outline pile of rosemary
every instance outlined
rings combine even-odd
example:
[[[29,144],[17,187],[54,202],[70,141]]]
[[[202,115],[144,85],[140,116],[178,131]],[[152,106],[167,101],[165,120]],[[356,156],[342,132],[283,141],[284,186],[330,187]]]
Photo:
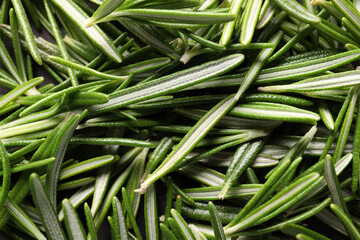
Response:
[[[356,70],[356,60],[360,59],[360,0],[354,0],[180,0],[0,0],[0,86],[3,94],[0,98],[0,230],[12,239],[109,239],[195,239],[360,239],[359,183],[360,155],[360,70]],[[38,33],[50,35],[49,39],[42,38]]]

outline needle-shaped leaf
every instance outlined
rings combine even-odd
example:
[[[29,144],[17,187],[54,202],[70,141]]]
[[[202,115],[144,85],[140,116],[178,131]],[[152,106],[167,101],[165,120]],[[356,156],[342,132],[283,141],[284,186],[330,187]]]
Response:
[[[173,146],[173,142],[171,138],[165,137],[160,140],[150,157],[146,165],[142,179],[145,180],[148,175],[152,172],[165,157],[165,156],[171,148]]]
[[[265,0],[261,8],[258,21],[257,22],[256,28],[259,29],[261,29],[265,27],[271,20],[276,11],[276,6],[275,2],[269,0]]]
[[[66,239],[56,214],[54,208],[49,199],[43,187],[39,177],[36,173],[30,174],[30,187],[33,199],[36,207],[40,214],[43,225],[45,228],[47,235],[49,239]]]
[[[320,120],[320,116],[316,113],[291,106],[284,104],[275,103],[257,102],[252,103],[236,105],[228,114],[241,117],[257,119],[276,120],[294,122],[299,122],[303,123],[316,124],[316,122]]]
[[[40,65],[42,64],[42,60],[35,42],[35,36],[33,33],[29,22],[23,5],[21,0],[11,0],[12,3],[14,7],[20,25],[24,33],[24,36],[29,47],[29,51],[34,60]]]
[[[174,209],[171,209],[171,215],[175,221],[175,222],[177,226],[180,230],[181,235],[186,239],[191,240],[195,240],[195,237],[192,232],[188,225],[181,215]]]
[[[24,124],[19,126],[11,127],[7,129],[4,129],[0,130],[0,138],[3,139],[7,138],[24,134],[27,134],[47,129],[57,126],[65,117],[65,114],[59,114],[59,115],[52,117],[48,119],[37,121],[32,123]]]
[[[334,153],[334,161],[336,162],[339,160],[343,153],[349,134],[351,125],[354,117],[355,109],[358,97],[359,89],[358,85],[357,87],[353,87],[354,89],[350,90],[354,92],[351,99],[344,119],[342,125],[338,138],[338,139]]]
[[[65,218],[65,223],[67,231],[71,240],[79,240],[83,239],[85,240],[86,238],[85,232],[81,222],[76,212],[76,211],[68,199],[64,199],[62,202],[62,208],[64,212]]]
[[[278,93],[285,92],[301,92],[312,91],[327,90],[351,86],[359,84],[359,71],[355,70],[353,71],[349,71],[341,73],[337,73],[316,77],[300,81],[292,84],[261,87],[258,87],[259,91],[268,92]]]
[[[61,191],[71,189],[77,189],[81,187],[86,186],[94,182],[95,180],[95,178],[93,177],[83,177],[75,180],[71,180],[66,182],[60,182],[58,186],[58,191]]]
[[[236,100],[233,95],[231,95],[212,108],[207,114],[200,119],[197,123],[186,135],[177,146],[167,157],[157,169],[152,173],[148,177],[141,185],[140,189],[136,190],[142,193],[146,192],[146,188],[166,174],[170,172],[175,168],[177,164],[181,162],[186,155],[190,152],[211,129],[226,113],[236,102]]]
[[[303,22],[311,24],[315,24],[321,22],[321,19],[312,13],[310,12],[304,7],[301,4],[294,0],[274,0],[275,3],[286,12],[290,15]]]
[[[13,218],[14,218],[26,229],[35,237],[40,240],[45,240],[47,239],[31,219],[19,206],[9,199],[8,199],[5,204],[9,212]]]
[[[134,21],[125,19],[127,20],[123,20],[119,21],[124,27],[136,36],[142,41],[158,50],[163,53],[168,54],[174,58],[179,58],[178,54],[174,52],[174,48],[168,43],[158,36],[150,32],[149,32],[144,28],[138,24]]]
[[[221,221],[220,221],[218,212],[215,205],[211,202],[208,203],[209,207],[210,217],[212,228],[213,226],[215,238],[221,240],[226,240],[223,227]]]
[[[12,33],[13,37],[13,44],[16,61],[19,75],[20,79],[21,77],[22,82],[26,82],[27,78],[25,66],[25,60],[21,46],[19,33],[17,32],[19,31],[18,22],[16,15],[13,9],[10,9],[9,15],[11,28]]]
[[[360,239],[360,233],[359,231],[352,221],[348,216],[338,205],[334,204],[330,204],[330,208],[341,221],[347,230],[350,236],[354,239]]]
[[[136,222],[135,216],[134,216],[131,204],[129,200],[127,192],[125,188],[123,187],[121,190],[122,195],[125,208],[131,224],[137,239],[142,240],[142,237],[138,226]]]
[[[144,209],[145,213],[145,221],[146,235],[146,239],[150,240],[151,239],[157,240],[160,239],[159,231],[158,224],[159,226],[158,219],[157,204],[156,195],[156,191],[155,186],[154,184],[150,186],[148,190],[145,194],[145,205]]]
[[[220,44],[225,46],[228,45],[229,41],[230,41],[233,34],[234,28],[235,28],[236,20],[233,20],[233,21],[225,23],[223,29],[221,37],[219,42]],[[241,6],[243,2],[243,0],[234,0],[236,1],[232,1],[231,4],[229,12],[231,14],[233,14],[237,17],[235,18],[239,17],[239,14]]]
[[[296,235],[296,239],[299,240],[315,240],[315,238],[313,238],[305,234],[300,233]]]
[[[243,144],[237,149],[227,170],[225,179],[223,187],[218,199],[224,199],[224,198],[231,187],[235,184],[237,180],[245,170],[249,167],[256,156],[264,145],[264,140],[256,140],[256,141]]]
[[[147,154],[149,150],[148,148],[144,148],[139,156],[133,160],[137,163],[136,164],[133,170],[133,171],[128,180],[127,187],[126,187],[128,190],[129,200],[131,203],[133,212],[135,217],[136,217],[139,208],[140,200],[141,195],[133,190],[137,189],[140,185],[141,179],[145,166],[145,160],[147,156]]]
[[[88,17],[84,11],[75,3],[70,0],[53,0],[53,2],[62,12],[68,16],[71,20],[88,38],[91,42],[101,50],[109,57],[116,62],[121,62],[121,59],[114,45],[107,36],[98,26],[94,26],[87,28],[85,27],[85,23]]]
[[[107,71],[106,72],[106,73],[114,75],[134,74],[138,74],[146,72],[160,68],[166,66],[171,62],[170,58],[166,57],[158,57],[160,58],[155,58],[148,60],[143,61],[121,67]]]
[[[2,108],[4,107],[12,101],[14,100],[32,88],[43,82],[44,78],[43,77],[39,77],[31,80],[20,85],[6,94],[0,98],[0,108]]]
[[[75,207],[77,207],[81,204],[85,202],[89,197],[93,195],[94,190],[94,186],[91,184],[81,188],[76,192],[69,198],[70,203]],[[61,221],[63,221],[64,217],[64,213],[62,209],[61,209],[58,215],[58,219]]]
[[[174,234],[165,224],[161,223],[160,224],[160,228],[165,238],[169,240],[178,240],[178,239]]]
[[[113,217],[114,223],[118,224],[115,226],[116,235],[116,239],[122,239],[127,240],[128,238],[127,230],[126,225],[125,217],[124,216],[124,212],[118,199],[116,198],[118,197],[114,197],[112,202],[113,212]],[[156,225],[153,226],[157,226],[157,223]]]
[[[40,160],[33,162],[32,162],[25,164],[21,164],[12,166],[10,171],[11,173],[15,173],[29,170],[40,167],[45,166],[51,163],[56,159],[54,158],[50,158],[46,159]],[[2,176],[4,175],[4,171],[0,171],[0,176]]]
[[[222,185],[224,182],[224,175],[221,173],[213,169],[207,168],[205,168],[202,166],[192,164],[187,166],[186,166],[179,169],[178,171],[199,182],[208,186],[215,186]]]
[[[31,114],[25,117],[21,118],[16,118],[18,119],[8,122],[2,122],[6,124],[0,126],[0,129],[4,129],[29,123],[49,118],[53,116],[58,113],[65,102],[66,97],[64,96],[61,100],[48,109],[43,110],[33,114]],[[18,114],[24,109],[20,109],[20,111],[16,113],[17,117],[18,117]]]
[[[247,1],[245,12],[242,21],[240,36],[240,42],[245,45],[249,44],[251,41],[254,34],[255,29],[260,12],[262,3],[264,1],[260,0],[249,0],[251,1]]]
[[[336,175],[334,164],[334,162],[328,154],[325,159],[324,167],[325,177],[331,196],[335,204],[341,207],[344,213],[345,212],[349,217],[349,212],[343,197],[339,183],[339,181]]]
[[[329,130],[334,130],[334,122],[333,117],[327,104],[325,101],[321,101],[320,100],[318,110],[319,108],[319,114],[322,120],[322,121],[326,126]]]
[[[86,109],[82,114],[78,114],[72,117],[66,122],[64,124],[55,140],[54,147],[52,154],[55,158],[55,160],[48,168],[46,182],[46,188],[48,192],[50,201],[55,205],[56,204],[57,188],[58,179],[60,172],[60,168],[69,142],[77,126],[87,113]]]
[[[196,240],[205,240],[207,239],[203,233],[194,225],[193,224],[189,224],[189,226],[194,235]]]
[[[303,226],[294,224],[287,224],[281,227],[280,228],[281,231],[286,234],[293,237],[297,237],[298,234],[305,234],[315,239],[324,240],[328,240],[330,239],[321,234],[311,230]]]
[[[360,115],[357,116],[355,131],[353,143],[353,166],[352,187],[352,191],[354,194],[357,190],[359,182],[360,172]],[[358,105],[359,107],[359,102]]]
[[[203,221],[207,222],[211,222],[210,217],[209,207],[208,203],[202,203],[198,202],[193,206],[183,205],[182,208],[182,216],[183,216],[187,219],[191,219]],[[222,224],[227,224],[237,215],[235,214],[241,210],[239,207],[237,207],[222,205],[218,204],[216,207],[218,214],[219,219]]]
[[[90,208],[86,202],[84,205],[84,209],[86,220],[88,230],[90,238],[93,240],[97,240],[97,235],[93,218]],[[125,240],[127,240],[126,238]]]
[[[98,113],[118,108],[134,103],[171,93],[207,80],[212,77],[217,76],[231,70],[232,69],[240,64],[244,59],[244,55],[240,54],[235,54],[191,68],[157,79],[141,84],[136,85],[112,94],[108,103],[104,104],[95,105],[89,108],[90,112]]]
[[[127,179],[135,165],[135,162],[134,162],[125,169],[114,182],[112,186],[107,193],[104,198],[102,202],[103,202],[99,209],[97,214],[96,215],[94,220],[96,228],[97,229],[99,229],[102,222],[106,216],[106,215],[108,211],[111,206],[113,197],[116,196],[116,195]]]
[[[194,11],[178,10],[156,9],[134,9],[129,9],[117,11],[112,12],[112,13],[105,17],[99,21],[106,21],[115,20],[119,18],[126,17],[145,20],[158,20],[166,22],[179,23],[188,23],[195,24],[193,23],[209,24],[213,24],[222,23],[234,20],[235,16],[233,14],[229,13],[208,12],[204,11]]]
[[[83,73],[87,74],[91,76],[95,76],[101,79],[115,80],[122,81],[126,80],[129,77],[127,76],[117,76],[104,73],[87,67],[77,63],[70,61],[66,59],[55,56],[49,56],[49,59],[55,62],[75,70],[77,70]]]
[[[2,209],[3,208],[6,201],[7,200],[10,188],[11,180],[11,167],[9,159],[8,154],[2,141],[0,139],[0,155],[2,166],[2,170],[3,174],[2,179],[2,183],[0,193],[0,209]]]
[[[2,61],[4,65],[4,66],[9,72],[12,76],[11,78],[11,75],[9,80],[8,78],[9,84],[13,83],[16,87],[19,83],[20,84],[23,82],[13,61],[3,41],[1,39],[0,41],[0,58]],[[6,81],[5,79],[2,81]],[[5,77],[3,76],[2,76],[3,78]]]
[[[218,186],[205,187],[195,188],[190,188],[184,189],[185,193],[194,200],[205,201],[211,201],[220,199],[218,197],[222,189],[222,185]],[[256,194],[260,189],[260,188],[264,186],[260,184],[243,184],[235,186],[234,186],[226,193],[228,194],[224,196],[224,199],[239,198],[247,196],[252,196]]]
[[[101,156],[97,157],[71,165],[63,169],[61,169],[59,176],[59,180],[62,180],[84,172],[92,170],[114,162],[114,160],[116,160],[115,156],[111,155],[104,155],[106,156]]]

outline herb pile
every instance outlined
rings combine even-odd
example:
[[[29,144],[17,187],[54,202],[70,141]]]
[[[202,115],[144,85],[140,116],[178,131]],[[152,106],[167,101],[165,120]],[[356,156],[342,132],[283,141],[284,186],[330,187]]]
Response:
[[[83,0],[2,0],[0,6],[0,85],[4,94],[0,96],[0,158],[1,162],[0,215],[0,230],[13,239],[104,239],[103,229],[98,237],[99,228],[108,222],[112,239],[360,239],[359,185],[360,131],[359,97],[360,71],[356,69],[356,62],[360,57],[360,0],[338,0],[224,0]],[[52,37],[49,41],[33,34],[35,29]],[[46,71],[47,75],[39,76],[38,69]]]

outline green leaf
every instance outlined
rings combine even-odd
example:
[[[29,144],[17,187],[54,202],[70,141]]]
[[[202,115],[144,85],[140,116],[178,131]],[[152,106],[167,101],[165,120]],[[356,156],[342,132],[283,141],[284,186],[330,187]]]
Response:
[[[240,36],[240,42],[245,45],[249,44],[251,41],[254,34],[255,29],[260,12],[262,3],[264,1],[260,0],[256,1],[252,0],[249,1],[248,0],[246,4],[245,15],[241,17],[243,18],[242,21]]]
[[[210,79],[212,77],[217,76],[231,70],[232,69],[240,64],[244,59],[244,55],[240,54],[235,54],[191,68],[166,76],[147,82],[139,84],[111,94],[110,99],[108,103],[93,106],[88,109],[92,113],[99,113],[111,110],[135,103],[153,98],[159,96],[171,93]]]
[[[330,239],[321,234],[311,230],[303,226],[294,224],[287,224],[282,226],[281,225],[280,229],[282,232],[293,237],[297,237],[299,233],[300,234],[305,234],[315,239],[324,240],[330,240]]]
[[[195,237],[192,232],[188,225],[183,218],[175,209],[171,209],[171,216],[174,218],[175,222],[179,229],[182,236],[186,239],[191,240],[195,240]]]
[[[85,232],[81,222],[76,212],[76,211],[68,199],[64,199],[62,202],[62,208],[64,212],[65,219],[65,223],[67,231],[71,240],[78,240],[83,239],[85,240],[86,238]]]
[[[145,199],[144,197],[145,205],[144,207],[145,217],[146,239],[151,240],[153,239],[156,240],[160,239],[159,228],[157,205],[155,185],[151,185],[145,194]]]
[[[2,141],[0,139],[0,155],[2,166],[3,177],[2,180],[2,184],[0,192],[0,209],[3,209],[5,203],[8,197],[9,192],[10,188],[11,180],[11,168],[9,158],[6,150],[4,145]]]
[[[222,189],[222,186],[213,186],[209,187],[205,187],[191,188],[184,189],[184,192],[190,197],[194,200],[203,201],[209,201],[216,200],[220,199],[218,197]],[[240,184],[242,185],[233,186],[224,197],[224,199],[238,198],[255,195],[263,186],[264,185],[258,184]]]
[[[120,203],[116,196],[114,196],[112,201],[113,213],[113,217],[114,223],[118,224],[114,226],[116,231],[116,239],[122,239],[126,240],[128,239],[128,235],[127,231],[126,224],[123,211]]]
[[[236,105],[228,114],[241,117],[254,119],[269,120],[274,120],[294,122],[303,123],[316,124],[320,120],[320,116],[316,113],[291,106],[284,104],[275,103],[257,102],[252,103]]]
[[[360,235],[359,231],[356,227],[352,221],[343,211],[340,207],[335,204],[330,204],[330,208],[341,221],[347,230],[350,236],[354,239],[360,239]]]
[[[35,61],[40,65],[42,64],[42,60],[35,42],[35,36],[33,33],[29,22],[23,5],[21,0],[11,0],[12,3],[14,8],[22,30],[24,33],[25,39],[29,47],[29,51]]]
[[[359,84],[359,71],[353,70],[355,71],[349,71],[341,73],[337,73],[316,77],[300,81],[292,84],[261,87],[258,88],[259,91],[268,92],[278,93],[285,92],[300,92],[325,90],[329,90],[339,88],[347,87]]]
[[[144,20],[157,20],[166,22],[179,23],[190,23],[192,24],[196,23],[205,24],[215,24],[222,23],[234,20],[235,16],[233,14],[201,11],[172,10],[162,9],[148,9],[144,8],[140,9],[132,8],[134,9],[129,9],[117,11],[112,12],[112,13],[100,20],[100,22],[105,21],[109,21],[118,19],[124,17],[139,19]]]
[[[129,199],[125,188],[123,187],[121,190],[122,195],[125,208],[131,224],[137,239],[142,240],[142,237],[138,226],[135,219],[131,205],[131,204],[129,201]]]
[[[107,36],[98,26],[94,26],[87,28],[85,27],[85,23],[88,17],[84,11],[78,6],[70,0],[53,0],[53,2],[63,13],[67,15],[71,20],[87,37],[91,42],[101,50],[109,57],[116,62],[121,62],[121,58],[118,53],[114,45]]]
[[[78,114],[74,116],[69,115],[71,118],[67,121],[65,120],[64,124],[59,131],[58,135],[55,139],[52,154],[55,158],[55,160],[48,168],[46,179],[46,189],[48,192],[50,201],[56,206],[57,186],[59,176],[61,164],[65,155],[66,149],[67,151],[68,144],[76,128],[80,121],[84,118],[87,113],[86,109],[82,114]]]
[[[71,165],[65,168],[61,169],[59,176],[59,180],[63,180],[72,176],[80,174],[84,172],[99,168],[102,166],[112,163],[116,160],[115,156],[111,155],[104,155],[106,156],[101,156],[97,157]]]
[[[294,0],[274,0],[275,3],[286,12],[290,15],[301,21],[306,23],[313,24],[320,23],[321,19],[312,13],[310,12],[304,7],[301,4]]]
[[[31,80],[20,85],[1,97],[0,100],[0,107],[2,108],[4,107],[12,101],[16,99],[17,98],[42,82],[43,82],[44,78],[43,77],[39,77]]]
[[[18,31],[19,31],[18,22],[18,20],[13,9],[10,9],[9,15],[11,28],[12,33],[13,37],[13,44],[16,61],[18,69],[19,76],[23,83],[27,80],[25,65],[24,59],[25,60],[21,47],[20,38]]]
[[[334,153],[334,161],[337,162],[340,158],[341,157],[347,141],[354,116],[357,99],[358,99],[359,87],[355,86],[351,91],[355,92],[354,93],[350,101],[348,109],[347,109],[345,117],[343,121],[341,129],[339,134],[338,139]]]
[[[89,235],[92,240],[97,240],[97,235],[93,218],[91,212],[90,208],[86,202],[84,205],[84,210],[87,224]]]
[[[116,76],[97,71],[97,70],[92,69],[77,63],[71,61],[66,59],[55,56],[49,56],[49,59],[53,61],[62,65],[81,72],[88,75],[97,77],[101,79],[107,80],[124,81],[129,77],[127,76]]]
[[[329,189],[329,191],[334,202],[336,204],[341,207],[341,208],[348,216],[350,215],[343,197],[339,183],[339,181],[336,175],[334,164],[334,162],[328,154],[325,159],[324,168],[326,182]]]
[[[228,168],[226,174],[225,180],[220,194],[218,198],[223,200],[230,188],[235,184],[237,180],[241,175],[250,165],[263,146],[264,144],[264,140],[258,140],[253,142],[249,143],[242,144],[236,151]]]
[[[209,207],[210,217],[212,228],[213,226],[215,238],[221,240],[226,240],[223,227],[221,222],[219,218],[219,214],[218,213],[215,205],[211,202],[208,203]]]
[[[94,191],[94,187],[91,183],[90,185],[87,185],[81,188],[72,195],[69,199],[70,203],[75,207],[77,207],[84,202],[91,196],[93,195]],[[64,213],[62,209],[61,209],[58,215],[58,219],[61,221],[63,221],[64,217]]]
[[[29,231],[33,236],[40,240],[45,240],[47,239],[38,228],[34,222],[31,219],[21,208],[12,201],[8,199],[5,204],[7,209],[13,218],[15,218],[21,225],[23,227]]]
[[[46,233],[49,239],[59,240],[66,239],[58,219],[55,212],[54,208],[49,199],[43,187],[39,177],[35,172],[30,175],[30,187],[34,203],[36,207],[39,212],[44,228],[45,226]]]
[[[113,197],[116,196],[116,195],[127,179],[135,165],[136,162],[133,162],[133,163],[125,169],[113,183],[112,187],[109,190],[105,196],[102,202],[103,202],[95,216],[95,223],[96,229],[99,229],[102,222],[104,218],[105,218],[108,211],[111,206]]]

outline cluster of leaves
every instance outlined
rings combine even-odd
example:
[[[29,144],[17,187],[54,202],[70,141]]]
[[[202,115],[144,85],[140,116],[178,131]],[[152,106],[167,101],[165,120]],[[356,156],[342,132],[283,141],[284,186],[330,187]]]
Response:
[[[360,159],[360,130],[359,97],[360,71],[354,69],[354,62],[360,58],[360,0],[302,0],[154,0],[2,0],[0,6],[0,86],[5,94],[0,96],[0,164],[1,168],[0,209],[0,229],[13,239],[98,239],[99,230],[107,218],[113,239],[290,239],[319,239],[342,238],[360,239],[359,185]],[[34,28],[51,35],[49,41],[34,35]],[[48,72],[46,84],[41,84],[45,76],[37,76],[38,69]]]

